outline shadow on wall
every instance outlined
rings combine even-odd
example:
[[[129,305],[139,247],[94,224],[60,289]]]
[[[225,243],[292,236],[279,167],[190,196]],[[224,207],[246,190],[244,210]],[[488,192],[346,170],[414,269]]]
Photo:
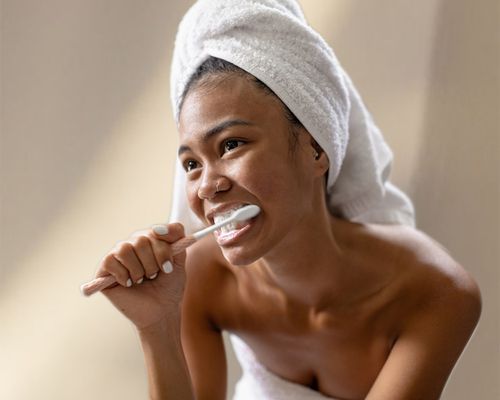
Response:
[[[2,96],[4,100],[2,114],[2,152],[1,156],[2,206],[0,220],[3,235],[1,243],[2,265],[10,267],[0,269],[0,275],[4,282],[34,247],[52,221],[56,219],[85,175],[95,153],[113,127],[127,112],[129,107],[160,63],[171,54],[173,43],[167,39],[175,36],[176,23],[189,4],[182,5],[178,2],[149,3],[130,1],[96,1],[75,2],[61,6],[60,2],[52,0],[48,2],[3,2],[2,14]],[[169,107],[168,87],[165,87],[165,108]]]
[[[431,59],[430,82],[419,157],[414,176],[411,195],[415,202],[418,226],[447,247],[455,259],[473,274],[480,285],[483,297],[483,312],[478,328],[450,379],[445,398],[456,399],[482,398],[487,399],[500,398],[498,375],[500,368],[498,356],[498,290],[500,257],[498,243],[500,236],[500,210],[499,141],[500,127],[498,115],[500,104],[500,86],[498,4],[495,0],[486,0],[479,3],[465,0],[442,0],[440,4],[433,55]]]

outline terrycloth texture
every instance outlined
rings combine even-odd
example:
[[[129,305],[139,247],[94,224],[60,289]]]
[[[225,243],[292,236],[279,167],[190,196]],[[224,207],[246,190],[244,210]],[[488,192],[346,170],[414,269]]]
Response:
[[[332,400],[333,398],[325,396],[318,392],[307,387],[286,380],[274,374],[263,366],[258,360],[249,346],[238,337],[234,335],[229,335],[237,358],[244,373],[236,385],[233,400]]]
[[[388,181],[392,160],[392,154],[349,78],[340,65],[328,44],[307,24],[298,4],[292,0],[199,0],[187,13],[179,26],[173,58],[171,80],[171,95],[175,118],[179,118],[179,107],[186,84],[199,65],[210,56],[224,59],[247,71],[265,83],[290,109],[328,155],[330,166],[328,174],[327,191],[329,209],[335,215],[358,222],[414,224],[413,207],[410,199]],[[187,230],[200,228],[200,222],[188,208],[185,192],[185,175],[179,162],[176,167],[175,190],[171,220],[181,221],[187,225]]]

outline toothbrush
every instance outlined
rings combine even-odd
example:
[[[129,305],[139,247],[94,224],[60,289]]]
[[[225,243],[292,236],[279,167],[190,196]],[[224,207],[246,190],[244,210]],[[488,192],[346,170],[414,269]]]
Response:
[[[253,218],[260,213],[260,208],[255,205],[248,205],[237,210],[230,216],[226,219],[199,231],[191,235],[185,237],[171,244],[172,254],[174,255],[178,254],[202,238],[220,228],[232,222],[243,221]],[[81,291],[85,296],[89,296],[106,288],[115,283],[116,281],[115,277],[111,275],[107,276],[101,277],[95,279],[81,286]]]

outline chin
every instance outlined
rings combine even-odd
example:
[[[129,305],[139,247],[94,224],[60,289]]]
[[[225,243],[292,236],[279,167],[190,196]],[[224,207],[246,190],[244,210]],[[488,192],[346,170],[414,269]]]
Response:
[[[244,267],[252,264],[257,261],[259,257],[251,254],[247,251],[243,251],[242,249],[221,249],[224,257],[230,264],[236,266],[240,267]]]

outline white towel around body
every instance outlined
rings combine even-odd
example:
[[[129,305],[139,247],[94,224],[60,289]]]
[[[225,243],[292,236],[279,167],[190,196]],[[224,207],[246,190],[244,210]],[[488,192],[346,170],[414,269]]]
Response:
[[[250,347],[240,338],[234,334],[230,334],[229,336],[237,358],[242,368],[243,373],[240,379],[235,386],[235,391],[232,400],[335,400],[335,399],[324,395],[319,392],[299,384],[283,379],[270,371],[260,363]]]

